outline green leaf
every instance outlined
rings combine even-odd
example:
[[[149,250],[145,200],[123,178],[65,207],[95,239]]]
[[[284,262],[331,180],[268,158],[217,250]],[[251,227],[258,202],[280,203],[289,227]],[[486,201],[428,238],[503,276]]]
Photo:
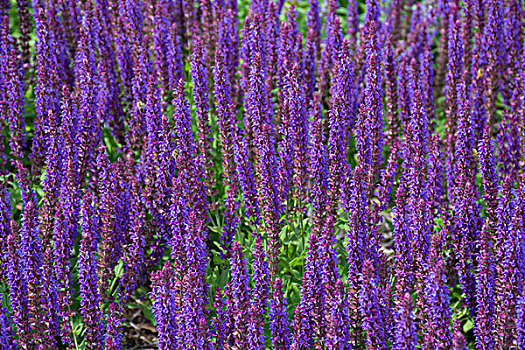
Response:
[[[473,330],[473,324],[471,320],[467,320],[463,326],[463,330],[465,333],[471,330],[472,328]]]

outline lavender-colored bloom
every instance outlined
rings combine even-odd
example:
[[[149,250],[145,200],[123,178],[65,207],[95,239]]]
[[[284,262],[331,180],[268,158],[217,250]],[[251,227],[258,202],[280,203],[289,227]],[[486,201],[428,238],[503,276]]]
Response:
[[[77,143],[75,141],[78,134],[78,117],[76,104],[73,103],[70,94],[71,92],[69,87],[65,84],[63,91],[61,123],[59,127],[59,145],[63,148],[61,149],[62,161],[62,172],[63,176],[61,184],[60,194],[60,198],[66,221],[65,226],[67,241],[67,246],[71,247],[76,239],[77,234],[78,218],[80,207],[79,195],[81,180],[79,177],[79,152]]]
[[[119,248],[120,244],[115,227],[116,201],[116,184],[114,180],[115,173],[106,153],[106,147],[100,146],[97,151],[96,160],[96,166],[97,188],[99,200],[98,208],[100,223],[100,232],[98,252],[99,253],[98,266],[99,279],[98,284],[99,290],[99,294],[102,300],[106,300],[106,295],[109,284],[114,275],[114,268],[119,258]]]
[[[181,315],[179,323],[180,336],[181,344],[188,348],[199,350],[210,349],[208,330],[206,316],[203,312],[205,308],[206,299],[202,289],[199,275],[200,271],[191,268],[183,278],[182,286],[184,293],[182,300],[182,306]]]
[[[431,42],[431,38],[425,38],[423,52],[420,57],[420,65],[419,76],[421,93],[422,93],[423,104],[426,108],[426,112],[429,120],[433,120],[435,115],[434,110],[434,80],[433,59],[433,55],[430,48]],[[434,129],[432,124],[430,125],[431,129]]]
[[[122,336],[120,328],[122,323],[120,306],[118,305],[118,301],[112,299],[109,303],[108,310],[106,316],[106,326],[104,338],[105,338],[105,349],[110,350],[122,350]]]
[[[503,167],[503,171],[505,174],[509,174],[515,179],[517,175],[516,172],[519,168],[519,160],[521,151],[520,146],[520,124],[518,114],[518,109],[516,105],[522,101],[519,101],[521,97],[515,96],[516,103],[511,103],[511,111],[503,110],[502,115],[502,120],[498,127],[499,131],[497,141],[499,157]],[[518,94],[518,89],[515,89],[514,95]]]
[[[166,263],[160,271],[151,274],[152,289],[150,297],[153,299],[153,312],[155,319],[156,327],[159,332],[159,349],[164,350],[176,350],[180,349],[180,345],[176,338],[179,332],[176,320],[178,315],[176,313],[178,309],[175,304],[175,295],[173,279],[173,270],[169,263]]]
[[[428,217],[426,184],[421,175],[426,173],[425,159],[428,151],[428,129],[426,109],[423,105],[420,91],[416,88],[413,92],[412,100],[411,117],[405,135],[406,135],[404,155],[406,162],[404,178],[407,182],[408,198],[408,209],[410,217],[410,230],[412,234],[412,240],[411,242],[415,265],[414,271],[420,270],[424,262],[423,261],[428,249],[428,242],[430,239],[430,222],[431,218]]]
[[[279,83],[279,78],[282,72],[278,69],[280,52],[279,48],[281,44],[280,39],[280,23],[278,9],[277,10],[278,4],[270,0],[265,19],[266,23],[266,48],[268,52],[267,60],[268,68],[267,84],[270,91],[274,89]]]
[[[523,38],[525,33],[522,27],[524,11],[519,0],[514,0],[510,1],[507,1],[503,10],[503,17],[504,21],[503,26],[503,30],[505,41],[505,51],[507,55],[506,64],[507,62],[507,67],[514,68],[519,64],[519,56],[523,49]]]
[[[328,100],[329,92],[330,76],[334,69],[337,58],[342,45],[343,35],[340,24],[339,18],[337,15],[337,9],[338,5],[336,0],[331,0],[327,3],[329,8],[326,26],[327,35],[325,41],[325,48],[320,52],[321,56],[321,61],[319,71],[319,89],[323,99]]]
[[[222,350],[227,343],[227,339],[230,325],[229,322],[229,309],[225,308],[227,302],[222,292],[219,287],[216,287],[215,298],[213,305],[217,316],[212,318],[212,335],[215,340],[212,342],[217,350]]]
[[[4,350],[15,350],[16,348],[14,341],[14,336],[8,316],[7,308],[3,307],[4,302],[4,298],[3,294],[0,294],[0,347]]]
[[[215,177],[212,169],[213,163],[211,157],[211,150],[210,146],[212,142],[208,115],[209,109],[208,86],[208,74],[206,64],[206,50],[203,46],[201,39],[196,37],[193,43],[191,66],[191,72],[193,83],[193,93],[195,100],[198,131],[198,142],[197,146],[201,160],[204,167],[204,176],[207,182],[208,189],[212,185],[211,180]]]
[[[466,305],[473,313],[475,309],[474,297],[475,289],[475,281],[471,271],[473,260],[473,246],[477,239],[477,233],[480,229],[480,222],[479,209],[476,202],[477,194],[474,185],[475,176],[473,173],[471,165],[471,143],[469,138],[472,137],[472,125],[470,100],[461,100],[459,107],[459,118],[457,127],[458,131],[456,136],[455,155],[455,160],[456,174],[454,180],[453,187],[449,186],[449,197],[453,198],[454,212],[455,210],[454,248],[455,262],[460,284],[465,294]],[[460,90],[465,89],[463,84]]]
[[[366,179],[366,175],[363,163],[359,163],[355,169],[350,180],[348,182],[348,189],[345,190],[349,195],[344,208],[345,212],[348,213],[349,227],[348,234],[348,241],[349,261],[354,262],[356,268],[355,273],[361,270],[362,262],[363,257],[375,258],[377,237],[371,237],[371,231],[370,224],[371,218],[369,205],[367,196]]]
[[[494,341],[492,333],[494,313],[494,267],[493,258],[491,253],[492,245],[490,234],[490,224],[486,221],[483,226],[477,245],[478,251],[478,255],[477,259],[479,264],[477,268],[476,303],[477,310],[475,328],[476,340],[477,344],[480,349],[494,349]]]
[[[168,72],[171,65],[168,60],[169,34],[170,25],[171,21],[168,18],[164,17],[168,9],[168,5],[167,1],[159,1],[156,5],[154,10],[153,39],[155,55],[155,60],[156,72],[159,82],[161,94],[164,98],[167,94],[168,88],[170,85]]]
[[[96,68],[94,64],[95,60],[93,42],[93,34],[91,28],[91,22],[89,17],[85,15],[80,33],[79,44],[75,64],[76,86],[79,92],[77,95],[77,101],[79,108],[79,113],[78,138],[80,139],[79,158],[81,169],[81,175],[84,176],[89,168],[92,164],[95,157],[96,148],[102,138],[102,132],[96,111],[98,101],[98,97],[96,91]]]
[[[314,59],[314,62],[319,60],[321,53],[321,29],[322,23],[320,18],[319,1],[317,0],[309,0],[309,9],[307,17],[307,21],[308,31],[312,31],[311,37],[312,47],[315,49],[316,55]]]
[[[354,0],[349,0],[347,10],[347,31],[350,36],[350,46],[352,50],[355,50],[357,45],[357,37],[359,30],[359,20],[358,5],[358,1]]]
[[[410,113],[412,101],[410,99],[413,95],[413,91],[411,91],[414,85],[410,81],[409,64],[409,60],[407,56],[403,56],[397,66],[398,86],[397,90],[398,100],[398,112],[400,121],[397,123],[401,123],[402,129],[406,129],[408,121],[410,117]]]
[[[309,170],[311,186],[310,192],[312,204],[314,209],[314,230],[320,231],[324,225],[325,217],[324,215],[327,204],[328,176],[328,164],[326,152],[326,147],[324,144],[324,135],[323,116],[320,101],[320,96],[316,94],[314,97],[313,107],[311,112],[312,118],[309,143],[310,151],[310,168]]]
[[[100,311],[99,306],[101,300],[97,286],[99,279],[97,272],[97,249],[99,230],[100,229],[97,211],[95,207],[95,200],[94,195],[86,191],[83,199],[81,215],[81,222],[82,236],[80,244],[79,265],[79,278],[81,301],[80,311],[86,330],[84,337],[87,349],[97,349],[103,346],[102,332],[103,328],[102,321],[102,315]]]
[[[281,205],[281,199],[278,191],[279,183],[274,180],[277,178],[276,160],[276,156],[274,148],[274,136],[273,125],[271,119],[271,103],[268,96],[265,84],[266,78],[259,53],[255,53],[253,59],[253,64],[250,74],[249,90],[246,99],[246,107],[247,113],[253,133],[256,137],[255,141],[256,149],[256,165],[255,169],[259,180],[257,188],[259,204],[269,237],[269,262],[271,273],[276,274],[278,269],[279,239],[280,228],[279,219],[282,210]]]
[[[377,30],[377,25],[375,21],[371,21],[369,25],[369,31],[370,35],[367,44],[367,66],[365,83],[364,98],[358,116],[355,132],[357,145],[358,159],[366,164],[366,171],[371,183],[375,183],[379,167],[382,162],[383,142],[383,108],[380,70],[381,52]]]
[[[394,141],[399,135],[399,130],[400,126],[398,106],[398,86],[396,74],[397,66],[394,55],[391,35],[388,35],[385,44],[385,52],[383,65],[384,75],[386,106],[386,117],[388,125],[385,135],[385,143],[391,148],[392,148]]]
[[[286,300],[282,290],[282,283],[280,277],[276,277],[273,286],[273,294],[269,304],[270,329],[272,337],[272,344],[274,349],[283,350],[290,348],[290,338],[288,326],[288,319],[286,309]]]
[[[329,114],[329,139],[330,191],[331,211],[335,207],[340,196],[340,186],[346,175],[348,146],[350,142],[350,137],[355,121],[355,116],[357,101],[357,95],[355,90],[354,69],[349,45],[348,41],[343,40],[335,65],[336,69],[332,83],[332,108]]]
[[[519,207],[516,220],[516,210],[515,203],[512,199],[512,188],[515,181],[509,176],[505,177],[498,201],[498,205],[496,217],[496,225],[494,236],[495,285],[494,292],[494,332],[495,348],[511,348],[516,338],[516,332],[514,319],[516,318],[515,312],[516,308],[515,303],[518,297],[517,271],[518,267],[518,237],[515,233],[512,221],[517,221],[515,225],[520,226],[519,221],[523,220],[523,208]]]
[[[179,177],[192,188],[189,204],[196,209],[200,216],[206,215],[208,205],[205,196],[205,186],[203,180],[203,166],[200,160],[197,156],[197,148],[194,135],[191,126],[191,117],[189,109],[189,105],[184,92],[184,80],[181,79],[174,88],[174,98],[173,102],[174,108],[174,113],[178,116],[175,120],[175,127],[173,131],[173,136],[175,141],[175,145],[178,150],[176,158],[176,167],[180,170]]]
[[[224,183],[227,192],[226,205],[227,227],[224,232],[223,243],[227,251],[236,230],[235,217],[235,212],[238,206],[236,197],[239,183],[244,193],[243,197],[247,216],[256,219],[258,215],[257,202],[257,198],[253,176],[253,169],[249,159],[245,140],[240,137],[235,112],[235,107],[232,100],[232,90],[228,59],[223,50],[227,50],[223,35],[219,35],[218,49],[216,53],[216,64],[214,73],[215,81],[215,94],[216,106],[218,115],[217,122],[223,157],[224,177]],[[219,28],[223,28],[220,24]]]
[[[20,66],[20,62],[17,57],[18,55],[13,38],[9,35],[3,39],[6,50],[5,63],[5,92],[7,96],[5,97],[7,117],[6,121],[9,126],[10,135],[10,139],[9,143],[14,164],[18,173],[18,178],[23,177],[26,171],[22,162],[24,155],[24,149],[26,146],[26,142],[24,114],[24,98],[23,71]]]
[[[48,128],[44,133],[48,146],[45,153],[45,160],[46,172],[43,180],[42,187],[44,194],[43,202],[39,217],[40,223],[40,229],[42,233],[44,252],[50,247],[52,238],[53,223],[57,213],[57,208],[58,196],[61,186],[61,182],[62,178],[61,171],[62,166],[61,162],[62,156],[61,152],[62,146],[60,142],[58,126],[60,121],[51,109],[48,114]]]
[[[56,326],[55,322],[56,312],[53,298],[53,276],[49,276],[43,267],[44,263],[41,240],[38,234],[38,209],[36,195],[30,188],[24,188],[22,195],[22,199],[24,203],[24,208],[20,232],[21,240],[21,254],[24,266],[24,278],[27,283],[29,315],[30,322],[34,325],[34,333],[36,331],[35,342],[38,346],[51,347],[55,347],[55,334]]]
[[[505,41],[503,37],[500,8],[500,2],[496,0],[490,0],[487,4],[487,21],[483,31],[482,44],[485,58],[484,73],[484,88],[486,117],[485,122],[492,126],[496,120],[496,100],[499,87],[501,74],[505,68],[505,62],[504,45]]]
[[[253,268],[252,280],[253,286],[251,289],[250,312],[249,339],[250,348],[255,349],[264,349],[264,327],[268,304],[269,282],[269,277],[268,264],[266,260],[266,255],[263,248],[260,235],[257,235],[254,247],[252,264]]]
[[[525,346],[525,294],[522,289],[522,293],[517,301],[517,315],[516,322],[517,342],[517,347],[521,347]]]
[[[44,153],[47,147],[46,140],[43,134],[47,128],[46,117],[50,109],[54,113],[58,114],[58,100],[56,94],[53,93],[59,86],[58,68],[57,57],[54,44],[55,39],[44,15],[44,10],[39,8],[35,17],[37,41],[35,45],[37,68],[37,78],[35,90],[35,110],[36,114],[35,127],[35,132],[33,140],[31,158],[39,168],[43,165]]]
[[[127,103],[129,103],[133,100],[132,93],[132,81],[133,69],[132,64],[131,42],[129,32],[128,34],[129,28],[125,8],[125,1],[118,2],[117,9],[115,9],[115,17],[112,24],[114,33],[119,33],[114,36],[115,60],[117,64],[120,81],[124,91],[124,97]]]
[[[217,123],[223,158],[223,165],[224,169],[223,173],[225,185],[227,188],[228,196],[235,197],[237,180],[234,166],[234,143],[238,129],[236,123],[237,122],[232,99],[232,87],[229,73],[228,60],[226,55],[227,49],[224,36],[219,33],[218,51],[216,51],[214,76],[215,80],[215,97],[217,113]],[[221,30],[223,21],[219,21],[219,30]]]
[[[412,237],[413,235],[410,229],[411,219],[409,208],[409,195],[407,183],[403,182],[398,186],[396,193],[396,205],[392,211],[393,216],[392,220],[394,225],[394,231],[393,231],[396,248],[395,264],[396,268],[395,270],[397,282],[397,287],[401,292],[412,286],[414,276],[413,275],[413,250],[411,242],[413,241]]]
[[[455,350],[464,350],[468,348],[467,346],[467,342],[464,335],[461,329],[461,323],[457,317],[453,321],[452,330],[453,328],[452,345],[452,349]]]
[[[378,283],[378,278],[377,274],[374,270],[372,260],[366,259],[363,264],[363,269],[360,277],[361,287],[359,292],[360,310],[363,320],[362,326],[364,331],[366,332],[366,346],[370,348],[386,348],[386,337],[384,325],[385,320],[381,318],[380,304],[379,300],[380,291]]]
[[[168,50],[167,54],[168,66],[168,74],[170,87],[175,86],[178,81],[183,78],[183,62],[182,58],[181,45],[178,33],[179,28],[176,22],[174,22],[171,27],[169,31],[168,38]]]
[[[442,244],[445,232],[443,230],[433,235],[426,270],[424,291],[425,293],[424,297],[425,309],[423,310],[427,319],[424,325],[425,332],[424,349],[449,349],[451,345],[451,340],[452,336],[449,329],[450,316],[451,312],[449,304],[449,300],[447,283],[444,260],[442,254]]]
[[[308,322],[309,317],[305,313],[301,305],[298,305],[295,309],[295,315],[292,327],[294,331],[293,339],[291,345],[290,350],[307,350],[311,349],[312,345],[312,335],[310,330],[310,326]]]
[[[300,321],[305,324],[300,327],[309,329],[309,333],[304,333],[296,334],[294,344],[309,344],[313,343],[316,347],[321,345],[325,339],[326,327],[325,313],[326,309],[325,301],[326,291],[322,279],[322,267],[320,263],[320,238],[314,229],[309,236],[309,246],[305,261],[305,271],[302,278],[302,285],[300,306],[303,311],[304,320]]]
[[[397,43],[399,41],[401,33],[400,32],[401,28],[402,12],[405,11],[404,7],[406,2],[402,0],[393,0],[391,4],[389,13],[387,18],[387,22],[386,24],[390,33],[391,37],[393,43]]]
[[[428,190],[428,199],[430,203],[428,204],[430,215],[436,215],[441,209],[444,202],[444,194],[443,181],[444,177],[443,168],[443,161],[442,146],[439,134],[435,132],[430,138],[428,156],[427,154],[428,173],[427,178]]]
[[[124,137],[124,127],[122,117],[123,113],[119,98],[120,90],[117,84],[117,79],[115,69],[115,55],[111,44],[109,29],[110,15],[108,11],[108,5],[105,0],[97,0],[91,13],[93,41],[97,50],[97,94],[98,104],[96,109],[96,113],[98,122],[109,127],[116,140],[122,144],[125,142]]]
[[[398,303],[395,314],[395,335],[393,349],[398,350],[406,350],[415,349],[417,342],[415,319],[413,308],[413,303],[411,294],[407,292],[398,296]]]
[[[343,283],[341,279],[338,279],[335,287],[333,291],[335,294],[331,299],[330,304],[329,317],[329,323],[327,333],[327,349],[334,350],[348,350],[352,349],[350,342],[350,335],[348,301],[346,297]]]
[[[398,164],[400,149],[400,142],[396,140],[392,146],[390,155],[388,157],[386,169],[381,169],[381,179],[379,183],[377,192],[381,210],[386,210],[389,204],[393,190],[394,182],[399,169]]]
[[[123,278],[124,290],[124,295],[131,296],[134,294],[136,286],[140,280],[140,276],[143,269],[144,256],[145,252],[145,231],[146,229],[144,224],[145,218],[145,210],[141,198],[141,192],[140,185],[134,175],[131,179],[127,180],[131,182],[131,191],[132,195],[131,204],[131,220],[129,232],[131,242],[129,247],[124,247],[124,251],[123,260],[126,267]]]
[[[314,101],[314,105],[312,110],[313,118],[310,133],[310,177],[312,184],[311,192],[313,208],[313,220],[312,235],[319,237],[319,242],[320,246],[314,249],[319,249],[319,258],[323,260],[321,276],[324,284],[333,286],[338,277],[336,252],[334,250],[335,239],[334,236],[334,229],[337,207],[334,205],[335,201],[333,197],[339,196],[339,192],[334,190],[329,187],[328,177],[327,158],[325,147],[323,143],[323,118],[320,105],[319,96],[315,94]]]
[[[280,183],[281,187],[280,192],[284,200],[291,198],[301,201],[305,198],[306,192],[307,171],[306,166],[308,125],[306,116],[304,95],[300,72],[300,63],[295,63],[292,67],[288,67],[283,82],[283,104],[281,108],[280,132],[282,136],[278,151],[280,156],[281,178]]]
[[[233,318],[233,322],[232,326],[234,331],[233,336],[233,342],[234,346],[240,349],[246,348],[248,345],[248,336],[249,314],[245,311],[249,310],[249,302],[250,298],[249,287],[249,278],[247,270],[247,263],[243,253],[242,248],[238,242],[234,240],[232,247],[232,257],[230,258],[231,270],[231,278],[230,282],[231,290],[231,297]]]
[[[454,160],[456,143],[455,136],[459,128],[457,124],[458,118],[454,117],[458,115],[461,101],[458,100],[468,97],[459,95],[458,89],[463,79],[463,68],[462,64],[463,56],[463,39],[460,30],[460,20],[454,21],[455,15],[454,13],[450,15],[450,25],[447,32],[448,38],[448,71],[446,83],[446,128],[446,139],[448,149],[447,178],[452,179],[455,175],[455,164]],[[449,181],[449,189],[450,187],[450,179]]]
[[[483,137],[478,146],[479,152],[479,161],[484,189],[485,211],[485,223],[489,232],[493,232],[495,230],[497,221],[496,214],[497,216],[498,203],[497,199],[498,195],[498,184],[499,180],[496,171],[496,161],[494,154],[493,146],[488,125],[486,125],[484,131]]]
[[[19,346],[26,347],[34,346],[35,340],[31,333],[31,327],[29,315],[28,300],[28,287],[27,282],[24,276],[23,267],[20,251],[20,237],[15,234],[10,233],[6,236],[7,252],[6,256],[7,262],[7,280],[10,291],[10,299],[12,314],[12,318],[17,331]],[[5,209],[1,210],[5,213]]]
[[[31,41],[30,35],[32,31],[32,20],[30,10],[31,6],[31,2],[27,0],[22,0],[17,2],[17,6],[19,22],[21,38],[21,50],[24,70],[28,70],[31,66],[30,39]]]

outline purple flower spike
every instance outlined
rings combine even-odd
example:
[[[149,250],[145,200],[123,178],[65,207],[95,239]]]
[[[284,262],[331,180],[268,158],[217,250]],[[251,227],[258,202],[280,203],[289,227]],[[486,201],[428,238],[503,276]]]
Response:
[[[150,297],[153,299],[153,312],[155,319],[156,327],[159,332],[159,350],[179,350],[181,348],[177,340],[177,336],[179,332],[176,313],[178,309],[176,305],[173,275],[173,271],[171,266],[168,261],[161,270],[151,274],[152,289]]]
[[[114,275],[114,268],[119,258],[119,240],[116,236],[115,222],[116,200],[116,184],[114,180],[115,173],[106,153],[106,147],[100,146],[97,151],[96,160],[99,203],[98,208],[101,224],[100,229],[99,248],[98,246],[99,259],[98,263],[99,269],[99,279],[98,284],[100,297],[105,301],[109,285]]]
[[[253,269],[252,279],[253,283],[253,287],[251,291],[252,298],[250,304],[250,313],[249,338],[250,348],[255,349],[264,349],[264,327],[266,314],[268,306],[269,277],[268,266],[266,259],[266,255],[263,248],[260,235],[257,235],[253,253],[253,259],[252,263]]]
[[[19,346],[28,348],[34,345],[34,340],[31,331],[31,327],[29,315],[28,300],[28,288],[26,280],[24,277],[20,251],[20,239],[18,235],[9,233],[6,238],[7,248],[7,280],[10,290],[10,297],[12,314],[12,318],[17,331]]]
[[[358,1],[354,0],[348,0],[347,17],[347,31],[350,36],[350,45],[351,49],[355,51],[357,44],[357,36],[359,32],[359,20],[358,5]]]
[[[476,202],[478,194],[475,188],[475,175],[472,170],[471,145],[472,130],[473,122],[471,116],[471,111],[470,100],[460,100],[459,110],[458,131],[456,136],[455,155],[455,161],[456,173],[453,184],[449,178],[449,197],[453,198],[453,202],[455,215],[455,225],[453,233],[454,237],[454,261],[459,276],[459,281],[465,295],[466,306],[470,311],[474,312],[475,308],[474,298],[475,288],[475,279],[471,272],[472,266],[474,245],[477,240],[478,233],[481,228],[481,222],[478,205]],[[464,83],[460,89],[464,90]]]
[[[328,5],[328,16],[326,26],[327,35],[325,41],[325,48],[320,52],[321,56],[321,60],[319,72],[319,90],[322,95],[323,99],[328,100],[329,92],[330,76],[334,70],[336,61],[342,44],[343,36],[339,18],[337,15],[337,9],[338,5],[336,0],[329,0]]]
[[[366,332],[366,347],[373,349],[381,349],[386,348],[386,335],[384,327],[384,321],[381,316],[378,277],[372,265],[372,261],[368,259],[364,261],[361,277],[360,275],[361,288],[359,292],[360,310],[363,320],[362,326],[364,331]]]
[[[314,62],[319,61],[320,56],[322,51],[321,50],[321,29],[322,23],[320,18],[319,1],[317,0],[309,0],[309,9],[307,19],[308,33],[312,32],[311,37],[312,46],[315,50],[316,54],[314,58]]]
[[[106,317],[105,344],[105,349],[110,350],[122,350],[122,332],[120,328],[122,323],[120,306],[116,300],[110,301]]]
[[[455,350],[463,350],[467,349],[467,342],[463,333],[461,329],[461,322],[457,318],[453,320],[453,324],[452,329],[453,329],[452,344],[452,349]]]
[[[395,313],[395,335],[393,349],[396,350],[408,350],[415,349],[417,344],[417,340],[415,320],[413,309],[413,302],[411,293],[407,292],[399,296],[397,309]]]
[[[425,330],[424,349],[449,349],[451,345],[452,335],[449,329],[451,311],[448,293],[449,293],[445,272],[445,263],[442,254],[442,243],[445,236],[444,229],[433,236],[427,264],[424,289],[424,302],[425,306],[423,311],[427,318],[423,325]]]
[[[248,314],[250,296],[248,284],[249,284],[249,279],[247,269],[247,263],[243,253],[242,248],[238,242],[234,240],[232,247],[232,257],[230,258],[231,270],[231,279],[230,283],[231,289],[231,296],[233,320],[232,326],[234,331],[233,336],[233,342],[234,346],[240,349],[248,348],[248,338],[249,312]]]
[[[520,221],[523,221],[523,204],[519,207],[515,207],[516,202],[513,198],[513,189],[514,181],[511,176],[507,175],[504,180],[498,200],[497,220],[494,238],[495,286],[494,301],[495,299],[494,328],[495,348],[511,348],[516,338],[515,317],[515,304],[518,297],[518,292],[517,273],[519,264],[518,259],[518,237],[515,232],[520,230],[515,230],[513,226],[521,226]]]
[[[464,91],[458,91],[463,81],[463,67],[462,63],[463,57],[463,40],[460,30],[460,24],[459,20],[454,23],[454,14],[450,14],[450,24],[448,30],[448,71],[446,83],[446,132],[448,152],[450,168],[447,171],[447,177],[450,178],[454,176],[454,158],[456,142],[454,138],[459,127],[455,116],[458,115],[460,106],[461,100],[468,97],[464,95],[459,95]],[[452,11],[458,11],[456,9]]]
[[[21,43],[23,66],[24,70],[28,70],[31,66],[30,40],[31,40],[30,36],[32,29],[32,20],[30,10],[31,6],[31,2],[27,0],[24,0],[17,2],[17,6],[21,38]]]
[[[283,289],[280,277],[276,277],[273,286],[273,295],[270,301],[269,306],[270,310],[269,314],[270,320],[270,329],[272,337],[272,344],[274,349],[285,350],[290,348],[290,336],[288,326],[288,319],[286,305],[286,300],[283,294],[282,288]]]
[[[290,348],[292,350],[308,350],[312,348],[312,336],[310,330],[310,326],[308,322],[308,316],[300,305],[295,308],[295,314],[294,321],[292,327],[294,331],[293,339],[292,344]]]
[[[348,146],[350,142],[350,137],[355,121],[355,115],[357,103],[357,95],[355,89],[354,69],[348,40],[343,40],[335,65],[337,67],[332,83],[332,108],[329,114],[329,152],[330,174],[330,183],[332,206],[336,205],[337,202],[340,197],[340,185],[346,175]]]
[[[524,347],[525,345],[525,294],[522,289],[522,293],[519,298],[517,302],[517,317],[516,321],[517,339],[517,346],[520,347]]]
[[[398,107],[398,84],[396,75],[397,67],[397,63],[394,56],[392,41],[390,34],[387,38],[385,45],[385,52],[383,65],[384,65],[385,94],[386,100],[386,117],[388,124],[388,128],[385,135],[385,143],[390,147],[392,147],[394,140],[398,138],[400,125]]]
[[[127,180],[131,182],[131,191],[132,195],[131,204],[131,216],[130,231],[129,233],[131,242],[129,247],[125,245],[123,260],[126,267],[123,278],[124,284],[124,294],[131,297],[134,293],[138,283],[139,283],[145,257],[145,231],[146,229],[144,224],[145,218],[145,209],[142,202],[140,185],[134,175],[131,179]]]
[[[16,350],[15,343],[13,342],[14,336],[8,316],[7,310],[4,306],[0,306],[0,347],[4,350]],[[0,296],[0,305],[4,305],[4,298],[2,293]]]
[[[103,330],[102,319],[102,315],[99,308],[100,301],[100,297],[97,286],[99,278],[97,274],[97,248],[99,232],[99,217],[95,205],[95,198],[90,192],[86,191],[84,195],[82,207],[81,218],[82,237],[80,244],[79,267],[79,278],[81,301],[81,306],[80,310],[86,330],[84,337],[87,349],[97,349],[103,347],[102,330]]]
[[[7,96],[5,97],[7,117],[6,121],[9,126],[10,136],[10,140],[9,144],[11,148],[12,160],[18,173],[18,178],[23,177],[26,171],[22,162],[24,155],[24,149],[26,146],[26,142],[24,114],[24,96],[23,71],[20,66],[20,62],[18,58],[18,53],[15,47],[15,42],[9,34],[6,38],[2,38],[7,49],[5,66],[6,81],[4,86],[6,91]]]
[[[306,194],[307,170],[306,164],[307,150],[308,124],[306,114],[303,86],[301,82],[300,69],[299,63],[296,63],[287,70],[283,82],[283,103],[281,111],[281,119],[280,132],[283,138],[279,144],[279,149],[281,172],[282,179],[280,181],[282,195],[285,200],[291,198],[300,201],[304,199]],[[302,207],[297,209],[301,211]]]
[[[493,329],[494,307],[494,266],[491,252],[492,248],[489,224],[485,222],[481,231],[478,244],[478,255],[477,259],[479,264],[477,268],[476,305],[477,310],[475,326],[476,342],[480,349],[494,349]]]
[[[197,147],[199,151],[200,161],[204,168],[204,176],[207,182],[208,189],[210,189],[214,176],[212,167],[213,165],[210,152],[211,152],[210,146],[212,142],[211,136],[211,132],[208,113],[210,108],[208,94],[208,69],[206,65],[206,57],[207,53],[200,38],[196,37],[193,42],[191,66],[191,73],[193,81],[193,93],[195,100],[198,131],[198,143]]]
[[[349,323],[348,301],[345,296],[345,291],[343,283],[341,279],[338,279],[334,289],[335,296],[332,297],[329,313],[329,324],[327,332],[327,349],[332,350],[348,350],[352,349],[351,343]]]
[[[381,63],[381,51],[377,29],[378,27],[375,21],[371,21],[369,25],[369,38],[366,51],[367,55],[367,66],[365,82],[364,99],[361,105],[356,126],[356,137],[358,157],[360,162],[364,162],[366,165],[365,169],[368,176],[370,184],[375,183],[379,167],[382,163],[383,141],[383,131],[384,125],[383,118],[382,85],[380,61]]]

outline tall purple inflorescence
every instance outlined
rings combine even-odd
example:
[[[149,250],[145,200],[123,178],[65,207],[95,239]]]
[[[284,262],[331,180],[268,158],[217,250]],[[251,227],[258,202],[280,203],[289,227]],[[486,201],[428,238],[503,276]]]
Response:
[[[372,261],[368,260],[364,260],[361,276],[360,275],[361,288],[359,292],[360,310],[363,320],[362,328],[366,333],[366,346],[370,348],[386,348],[386,337],[384,325],[385,320],[381,318],[380,312],[379,293],[380,293],[377,274],[373,267]]]
[[[290,348],[290,337],[288,325],[288,320],[286,308],[286,300],[282,290],[283,288],[281,278],[276,276],[273,286],[273,295],[269,303],[270,329],[272,337],[272,344],[274,349],[284,350]]]
[[[96,349],[102,346],[102,315],[99,308],[100,300],[100,295],[97,286],[99,278],[97,274],[97,247],[99,239],[99,217],[97,212],[95,198],[90,192],[86,191],[84,194],[81,213],[81,222],[82,236],[80,245],[79,266],[79,273],[80,295],[82,296],[81,309],[82,318],[86,327],[85,341],[87,349]]]
[[[367,66],[365,82],[365,89],[359,112],[355,129],[356,145],[359,161],[364,163],[369,185],[374,184],[378,175],[378,169],[382,162],[383,144],[384,140],[383,131],[384,124],[383,119],[383,108],[380,67],[381,61],[381,49],[377,30],[378,26],[376,22],[372,20],[368,25],[367,55]]]
[[[248,347],[248,336],[249,314],[245,311],[249,310],[250,291],[249,290],[249,278],[247,270],[247,263],[243,253],[242,248],[238,242],[234,240],[232,247],[232,257],[230,258],[231,270],[231,278],[230,282],[231,292],[231,297],[233,320],[232,326],[234,331],[233,335],[233,343],[235,347],[242,349]]]
[[[178,333],[176,309],[175,302],[175,297],[173,281],[173,269],[167,262],[161,270],[153,273],[151,277],[152,285],[152,289],[151,296],[153,300],[153,312],[155,316],[155,320],[156,326],[159,332],[159,349],[164,350],[179,349],[179,344],[177,338]]]

